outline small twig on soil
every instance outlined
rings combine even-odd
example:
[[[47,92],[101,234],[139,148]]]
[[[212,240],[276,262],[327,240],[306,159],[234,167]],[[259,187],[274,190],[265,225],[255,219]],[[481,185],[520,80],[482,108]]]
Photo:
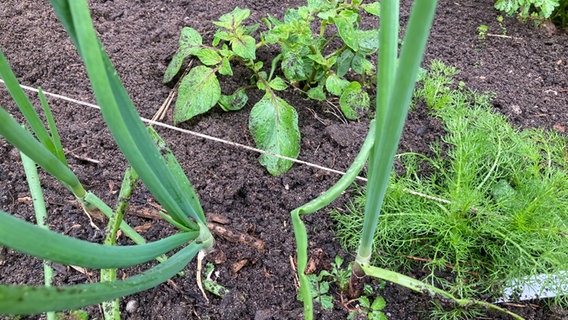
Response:
[[[259,252],[264,253],[265,245],[263,241],[245,233],[232,230],[222,226],[219,224],[224,224],[229,222],[228,219],[220,215],[207,213],[207,218],[211,222],[207,222],[207,226],[215,235],[220,236],[229,241],[243,244],[258,250]],[[128,214],[134,215],[139,217],[151,219],[162,219],[159,213],[146,208],[138,208],[131,206],[131,208],[136,210],[129,210]],[[155,204],[150,204],[158,210],[163,211],[159,205]]]
[[[168,96],[156,113],[153,117],[151,121],[162,121],[164,118],[170,106],[183,78],[187,75],[192,65],[193,61],[192,59],[182,75],[179,79],[175,86],[172,89],[168,95]]]
[[[518,37],[509,36],[507,35],[497,34],[487,33],[486,36],[496,37],[503,38],[518,40],[522,40],[522,38]]]
[[[83,155],[84,156],[82,156],[75,153],[73,152],[79,148],[75,148],[77,149],[69,150],[64,149],[65,152],[73,157],[77,159],[95,164],[100,164],[100,161]]]

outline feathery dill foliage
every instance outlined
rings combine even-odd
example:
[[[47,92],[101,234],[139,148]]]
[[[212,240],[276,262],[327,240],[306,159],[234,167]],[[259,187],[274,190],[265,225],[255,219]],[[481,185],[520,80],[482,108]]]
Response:
[[[531,275],[568,270],[568,155],[566,138],[555,133],[537,129],[519,130],[512,127],[504,116],[491,112],[487,96],[463,90],[436,90],[438,99],[421,96],[433,109],[433,115],[440,118],[445,125],[446,135],[441,138],[446,147],[442,148],[438,142],[432,146],[434,156],[430,158],[417,153],[407,153],[397,156],[406,170],[401,176],[392,176],[375,239],[376,250],[373,263],[397,270],[411,267],[413,261],[422,260],[429,273],[427,280],[459,296],[468,297],[499,293],[498,289],[505,280]],[[337,235],[348,250],[356,250],[359,240],[358,235],[362,225],[365,200],[363,192],[348,209],[349,215],[337,211],[332,214],[338,221]],[[446,203],[408,194],[408,189],[451,201]],[[426,176],[419,173],[425,162],[431,170]],[[433,77],[427,76],[425,86],[432,86]],[[440,275],[452,274],[452,280]]]

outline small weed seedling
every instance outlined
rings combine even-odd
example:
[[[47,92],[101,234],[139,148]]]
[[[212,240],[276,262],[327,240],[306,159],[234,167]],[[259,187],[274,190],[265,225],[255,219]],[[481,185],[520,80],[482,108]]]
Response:
[[[478,35],[478,39],[482,40],[486,40],[488,31],[489,31],[489,27],[486,25],[481,25],[477,27]]]
[[[365,114],[370,104],[370,99],[366,91],[375,81],[374,73],[375,67],[367,58],[378,50],[378,30],[360,30],[361,10],[378,17],[378,2],[363,4],[359,1],[308,1],[308,5],[287,11],[282,21],[270,16],[262,19],[267,30],[259,33],[258,39],[253,37],[259,28],[260,24],[246,25],[245,20],[250,16],[250,10],[238,8],[220,17],[214,24],[219,27],[210,46],[203,44],[202,37],[195,29],[188,27],[182,29],[178,49],[165,73],[163,82],[168,83],[178,74],[185,58],[195,56],[202,64],[191,69],[181,82],[173,116],[175,123],[180,123],[206,112],[218,104],[224,111],[235,111],[243,108],[248,100],[247,90],[256,88],[264,92],[264,96],[251,109],[248,127],[258,148],[295,159],[299,153],[300,134],[296,109],[278,96],[277,92],[287,89],[291,85],[302,92],[307,98],[323,101],[337,99],[343,116],[348,119],[354,120]],[[250,84],[241,87],[229,95],[222,94],[218,76],[233,76],[233,66],[236,62],[241,64],[251,72]],[[286,172],[292,165],[291,161],[263,154],[259,161],[274,175]],[[280,53],[272,60],[267,71],[264,67],[264,62],[257,60],[257,49],[268,46],[277,46]],[[348,81],[350,73],[358,76],[359,81]],[[319,32],[313,33],[311,25],[319,24]]]

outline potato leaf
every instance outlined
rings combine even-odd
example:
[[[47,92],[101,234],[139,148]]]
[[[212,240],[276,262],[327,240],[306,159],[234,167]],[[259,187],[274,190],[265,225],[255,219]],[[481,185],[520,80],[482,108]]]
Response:
[[[174,78],[181,68],[186,57],[191,55],[196,52],[200,48],[192,47],[185,47],[187,48],[179,49],[174,55],[170,63],[167,68],[162,81],[164,83],[170,82]]]
[[[272,89],[275,90],[279,91],[287,89],[287,87],[288,87],[286,83],[283,79],[279,77],[276,77],[270,81],[269,84]]]
[[[220,55],[215,50],[208,48],[200,48],[194,53],[195,57],[196,55],[202,63],[209,66],[218,64],[222,59]]]
[[[197,66],[190,71],[188,75],[184,78],[180,84],[178,98],[176,102],[173,118],[176,124],[190,119],[199,114],[205,113],[213,107],[218,101],[221,95],[220,85],[215,74],[216,70],[203,66]]]
[[[243,9],[236,7],[232,12],[225,14],[220,17],[218,21],[214,21],[213,23],[218,26],[229,30],[233,30],[237,28],[245,19],[249,17],[250,13],[250,9]]]
[[[234,111],[242,109],[246,104],[248,100],[248,97],[245,91],[245,88],[239,88],[231,95],[221,95],[219,100],[219,104],[224,111]]]
[[[326,100],[326,95],[323,89],[323,84],[322,86],[321,84],[316,87],[310,88],[307,92],[308,97],[311,99],[322,101]]]
[[[180,49],[183,49],[189,47],[196,47],[202,45],[202,38],[198,31],[192,28],[188,27],[187,27],[182,28],[182,29],[179,41]]]
[[[256,40],[252,36],[246,35],[239,36],[241,37],[231,39],[231,43],[233,52],[244,59],[256,59]]]
[[[341,78],[335,74],[331,74],[326,80],[325,86],[327,91],[334,95],[339,96],[341,96],[345,88],[350,85],[350,82],[346,80]]]
[[[372,2],[374,3],[364,4],[362,5],[363,9],[367,12],[378,17],[380,12],[380,3],[378,2]]]
[[[352,81],[345,89],[343,93],[340,98],[340,107],[345,117],[350,120],[355,120],[359,118],[365,110],[369,108],[370,104],[370,100],[368,94],[362,90],[360,82]]]
[[[232,76],[233,76],[233,72],[228,58],[224,57],[223,56],[221,65],[218,70],[221,75]]]
[[[300,132],[298,126],[298,115],[295,109],[282,99],[269,92],[252,108],[249,121],[249,129],[257,146],[261,149],[271,153],[278,154],[292,158],[297,158],[299,151]],[[291,161],[264,154],[260,155],[260,163],[273,175],[278,175],[287,171],[293,164]]]

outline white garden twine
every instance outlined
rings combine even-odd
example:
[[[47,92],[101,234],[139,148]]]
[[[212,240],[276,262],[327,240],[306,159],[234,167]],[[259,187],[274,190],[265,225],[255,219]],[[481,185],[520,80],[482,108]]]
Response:
[[[312,167],[329,172],[344,175],[345,172],[329,168],[312,163],[268,152],[263,150],[238,143],[211,136],[193,131],[176,127],[162,122],[155,121],[141,117],[142,121],[153,126],[157,126],[180,132],[209,140],[218,142],[244,149],[251,151],[276,157]],[[71,98],[63,95],[57,94],[42,90],[45,95],[62,100],[100,110],[99,106],[94,104]],[[24,85],[20,85],[23,89],[37,93],[38,93],[38,89]],[[357,179],[366,182],[368,179],[358,176]],[[5,82],[0,78],[0,84]]]

